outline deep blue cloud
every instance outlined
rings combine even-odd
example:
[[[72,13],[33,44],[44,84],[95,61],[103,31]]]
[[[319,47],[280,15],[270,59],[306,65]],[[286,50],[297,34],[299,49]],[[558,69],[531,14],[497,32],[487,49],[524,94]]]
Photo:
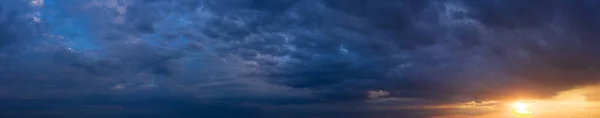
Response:
[[[401,107],[452,104],[473,101],[495,100],[518,94],[526,94],[535,97],[549,97],[557,92],[598,82],[598,51],[599,3],[592,0],[559,1],[511,0],[484,1],[478,0],[218,0],[43,0],[43,4],[33,0],[0,1],[0,105],[0,117],[151,117],[272,118],[300,118],[323,117],[331,118],[404,117],[417,118],[462,113],[453,109],[390,109],[389,103]],[[381,101],[388,105],[371,103]]]

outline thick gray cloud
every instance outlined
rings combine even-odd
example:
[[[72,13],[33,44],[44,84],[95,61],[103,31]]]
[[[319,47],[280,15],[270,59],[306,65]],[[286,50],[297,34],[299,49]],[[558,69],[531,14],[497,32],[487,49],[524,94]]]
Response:
[[[221,0],[44,0],[43,4],[26,0],[0,1],[0,69],[0,97],[4,103],[11,103],[16,109],[4,107],[0,110],[15,117],[39,117],[43,116],[78,117],[99,113],[122,114],[118,109],[132,112],[117,117],[144,116],[141,112],[158,111],[154,116],[191,117],[262,117],[425,117],[452,114],[470,114],[450,109],[388,109],[402,106],[417,107],[474,101],[496,100],[511,96],[549,97],[557,92],[598,82],[598,41],[598,2],[587,0],[559,1],[511,0],[482,1],[472,0]],[[69,115],[62,115],[79,108],[95,111]],[[373,100],[381,100],[393,106],[369,102]],[[32,112],[31,116],[17,115],[23,112]]]

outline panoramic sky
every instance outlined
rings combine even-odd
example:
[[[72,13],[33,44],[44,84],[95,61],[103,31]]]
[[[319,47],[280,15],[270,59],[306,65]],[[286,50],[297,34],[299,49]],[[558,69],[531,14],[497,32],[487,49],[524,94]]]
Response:
[[[596,0],[0,0],[0,117],[5,118],[595,118],[600,117],[600,20],[600,1]]]

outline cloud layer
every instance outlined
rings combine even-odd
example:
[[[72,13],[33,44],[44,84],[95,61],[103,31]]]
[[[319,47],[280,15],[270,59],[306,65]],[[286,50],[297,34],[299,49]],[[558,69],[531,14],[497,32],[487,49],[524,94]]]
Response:
[[[163,111],[151,116],[194,117],[277,117],[358,117],[425,117],[465,113],[455,109],[429,109],[428,106],[506,99],[518,97],[548,98],[561,91],[598,83],[599,51],[596,31],[600,31],[598,2],[590,0],[558,1],[511,0],[495,1],[462,0],[220,0],[16,0],[0,2],[0,65],[0,99],[14,106],[0,109],[11,117],[31,117],[44,116],[79,117],[94,114],[123,114],[114,109],[125,109],[126,115],[116,117],[141,116],[144,112]],[[76,109],[90,109],[80,114],[64,115]],[[17,116],[25,111],[33,116]]]

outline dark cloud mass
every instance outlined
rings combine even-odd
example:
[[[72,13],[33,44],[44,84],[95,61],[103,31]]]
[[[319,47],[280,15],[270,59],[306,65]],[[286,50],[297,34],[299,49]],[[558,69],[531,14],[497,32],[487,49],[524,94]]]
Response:
[[[599,82],[600,56],[600,40],[600,2],[593,0],[351,0],[6,0],[0,2],[0,102],[0,117],[15,118],[44,117],[79,117],[102,118],[149,117],[272,118],[383,118],[389,117],[418,118],[458,114],[474,115],[486,112],[467,113],[456,109],[428,109],[427,106],[505,99],[516,96],[547,98],[558,92]]]

